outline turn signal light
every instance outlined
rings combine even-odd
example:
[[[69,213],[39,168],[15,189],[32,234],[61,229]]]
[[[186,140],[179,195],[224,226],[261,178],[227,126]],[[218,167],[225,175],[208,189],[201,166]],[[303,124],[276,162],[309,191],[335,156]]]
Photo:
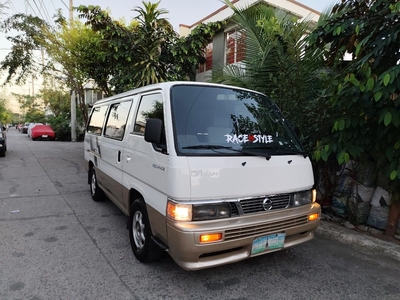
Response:
[[[200,235],[200,243],[207,243],[214,242],[222,240],[222,233],[216,233],[212,234],[206,234]]]
[[[319,213],[314,213],[316,214],[310,214],[308,217],[308,221],[314,221],[318,219],[319,219]]]

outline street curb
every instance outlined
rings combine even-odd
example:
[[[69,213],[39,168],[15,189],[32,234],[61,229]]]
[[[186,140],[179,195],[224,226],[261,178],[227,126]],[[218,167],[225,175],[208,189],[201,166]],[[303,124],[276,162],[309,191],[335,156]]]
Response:
[[[364,248],[380,252],[389,256],[398,261],[400,261],[400,245],[386,241],[380,239],[372,236],[366,233],[361,233],[354,230],[348,229],[343,226],[329,222],[322,220],[316,231],[316,235],[326,236],[336,240],[345,244],[356,245],[360,246]]]

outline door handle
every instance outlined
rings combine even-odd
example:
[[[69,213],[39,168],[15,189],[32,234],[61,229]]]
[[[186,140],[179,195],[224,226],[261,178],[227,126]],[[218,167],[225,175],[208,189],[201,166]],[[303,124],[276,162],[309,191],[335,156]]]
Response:
[[[118,154],[118,163],[121,162],[121,152],[119,149]]]

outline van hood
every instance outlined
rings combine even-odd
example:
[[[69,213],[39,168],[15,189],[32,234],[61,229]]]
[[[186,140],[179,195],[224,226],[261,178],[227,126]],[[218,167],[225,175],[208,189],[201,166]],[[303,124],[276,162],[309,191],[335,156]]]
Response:
[[[283,156],[273,156],[268,160],[264,157],[253,156],[249,157],[188,157],[188,161],[190,178],[190,192],[192,200],[250,197],[292,192],[310,189],[314,183],[312,167],[309,158],[298,155],[287,155]]]

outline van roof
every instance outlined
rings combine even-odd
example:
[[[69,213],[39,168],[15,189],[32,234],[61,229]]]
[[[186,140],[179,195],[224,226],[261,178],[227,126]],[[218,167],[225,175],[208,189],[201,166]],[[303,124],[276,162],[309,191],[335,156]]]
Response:
[[[150,91],[164,89],[162,90],[168,89],[172,86],[177,85],[188,85],[209,86],[222,87],[240,89],[249,91],[256,92],[251,90],[235,86],[213,83],[204,82],[186,81],[169,81],[167,82],[163,82],[149,85],[130,90],[125,92],[108,97],[98,101],[93,105],[101,104],[108,101],[126,97],[128,96]]]

